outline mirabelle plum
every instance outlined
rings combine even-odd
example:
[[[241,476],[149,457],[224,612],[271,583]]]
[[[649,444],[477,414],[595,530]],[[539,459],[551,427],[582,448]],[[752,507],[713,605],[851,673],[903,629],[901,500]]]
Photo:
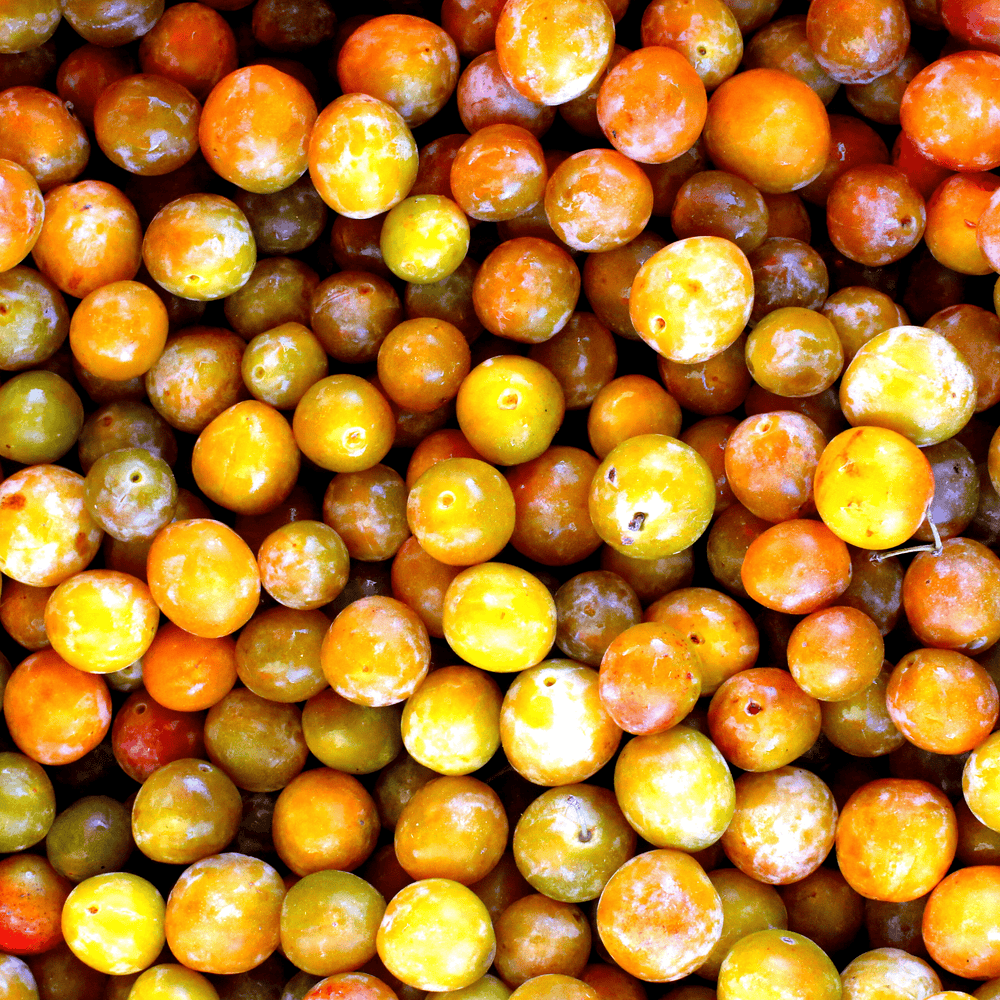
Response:
[[[788,640],[788,665],[793,678],[804,691],[821,701],[838,702],[854,697],[871,684],[881,671],[884,652],[882,636],[872,619],[863,612],[851,607],[834,607],[816,611],[795,626]]]
[[[904,57],[910,37],[910,21],[903,0],[879,0],[875,2],[838,3],[834,0],[819,0],[809,11],[806,26],[808,41],[818,61],[834,80],[847,84],[867,84],[893,70]]]
[[[718,980],[719,994],[727,1000],[780,1000],[787,997],[808,997],[812,1000],[837,1000],[842,994],[840,977],[833,962],[819,946],[802,934],[782,929],[767,929],[750,934],[736,943],[721,964]]]
[[[546,791],[531,803],[522,815],[514,832],[513,847],[515,862],[534,889],[553,899],[574,903],[580,903],[597,898],[611,876],[635,852],[636,836],[610,790],[588,784],[570,784]]]
[[[88,965],[108,974],[117,975],[140,972],[154,962],[165,941],[165,904],[160,892],[147,880],[130,873],[118,872],[96,875],[82,882],[70,893],[63,908],[62,919],[63,934],[71,950]]]
[[[501,465],[516,465],[537,458],[546,451],[562,421],[565,411],[565,402],[561,386],[553,374],[540,362],[514,355],[498,355],[475,366],[462,382],[456,401],[458,422],[469,443],[485,460]]]
[[[394,847],[398,862],[411,878],[446,878],[471,886],[487,875],[499,861],[507,842],[508,822],[499,796],[488,785],[471,776],[443,776],[431,780],[416,791],[403,808],[395,826]]]
[[[810,748],[820,734],[821,714],[819,702],[800,689],[788,673],[774,667],[754,667],[732,675],[717,688],[708,709],[708,728],[714,743],[732,764],[747,771],[767,772],[790,763]]]
[[[63,934],[60,925],[60,917],[66,899],[72,888],[71,883],[59,874],[45,858],[33,853],[20,852],[0,861],[0,902],[4,915],[4,922],[0,929],[0,947],[5,952],[31,956],[48,951],[62,944]],[[36,1000],[37,992],[28,999]]]
[[[513,495],[515,521],[511,541],[517,551],[546,566],[562,566],[574,564],[587,557],[600,546],[601,540],[590,523],[587,508],[592,478],[598,466],[597,458],[582,449],[558,446],[549,449],[538,458],[510,469],[506,477]]]
[[[631,285],[640,266],[666,244],[663,238],[647,230],[625,246],[598,254],[588,255],[583,267],[583,290],[597,318],[614,333],[631,340],[639,339],[629,316],[629,302]]]
[[[627,157],[613,150],[596,149],[583,151],[568,158],[553,171],[545,188],[544,205],[546,217],[558,237],[573,249],[590,253],[606,251],[623,246],[638,237],[648,222],[653,208],[653,192],[651,183],[640,167]]]
[[[254,400],[247,400],[234,405],[216,417],[203,429],[195,443],[191,459],[191,471],[198,486],[208,499],[238,513],[251,515],[267,513],[286,498],[294,485],[299,469],[300,455],[292,430],[284,416],[268,404]]]
[[[161,963],[149,968],[135,979],[129,996],[133,1000],[156,1000],[168,992],[181,991],[182,1000],[217,1000],[218,994],[211,982],[202,974],[175,963]]]
[[[86,44],[73,51],[58,67],[55,90],[62,100],[72,105],[74,114],[87,128],[93,128],[96,102],[102,91],[108,84],[135,74],[139,68],[131,52],[120,47],[108,48],[92,44]],[[196,93],[185,80],[176,80],[191,91],[198,100],[203,100],[204,93]],[[157,72],[145,68],[142,72]]]
[[[627,972],[651,982],[672,982],[696,970],[708,956],[722,934],[723,910],[719,895],[698,862],[678,850],[661,849],[642,854],[625,863],[609,881],[599,900],[596,916],[597,930],[612,959]]]
[[[645,375],[633,374],[611,380],[597,392],[587,416],[587,431],[592,451],[602,461],[613,448],[627,439],[642,434],[662,434],[676,438],[680,436],[682,417],[679,402],[655,380]]]
[[[395,13],[372,18],[356,28],[346,39],[336,58],[336,74],[344,94],[361,93],[374,96],[394,108],[411,128],[421,125],[438,113],[454,91],[459,75],[459,57],[456,45],[449,34],[431,21],[405,13]]]
[[[139,62],[144,73],[163,75],[181,84],[203,102],[215,84],[224,76],[237,68],[236,39],[226,20],[208,5],[184,3],[177,9],[171,7],[143,37],[139,47]]]
[[[995,313],[967,303],[941,309],[926,320],[928,328],[944,335],[964,356],[976,378],[978,395],[976,406],[977,413],[989,408],[1000,400],[1000,372],[994,359],[1000,354],[1000,319]]]
[[[901,326],[880,333],[860,348],[845,372],[840,387],[840,403],[848,420],[855,425],[873,425],[897,431],[921,447],[947,440],[963,428],[971,417],[976,405],[976,380],[966,360],[947,338],[925,327]]]
[[[803,81],[815,91],[825,105],[829,105],[840,88],[840,84],[831,78],[819,63],[809,45],[806,34],[806,14],[799,14],[774,18],[747,40],[743,62],[747,69],[769,68],[783,70]]]
[[[496,952],[496,939],[487,909],[471,889],[449,879],[425,879],[406,886],[390,900],[376,936],[377,951],[387,969],[407,985],[435,991],[455,990],[471,985],[488,971]]]
[[[395,432],[395,421],[389,403],[377,389],[358,375],[344,373],[329,376],[315,383],[304,393],[294,412],[292,426],[296,443],[306,457],[321,467],[336,472],[356,472],[371,468],[383,459],[392,445]]]
[[[256,967],[274,951],[280,941],[280,916],[285,887],[275,868],[256,858],[237,853],[223,853],[204,858],[185,869],[178,878],[167,900],[165,926],[169,950],[188,968],[207,973],[236,974]]]
[[[862,997],[870,996],[873,990],[880,989],[891,983],[893,988],[901,988],[919,995],[929,996],[940,988],[941,982],[937,974],[923,959],[897,948],[880,947],[859,955],[846,966],[842,973],[845,1000],[858,1000]]]
[[[533,977],[520,985],[509,997],[513,1000],[602,1000],[597,990],[583,980],[557,973],[549,973]]]
[[[927,229],[925,235],[928,248],[939,262],[960,273],[980,275],[989,274],[993,269],[982,248],[987,244],[984,237],[988,237],[988,224],[969,226],[965,220],[980,220],[991,201],[991,196],[1000,186],[1000,179],[993,173],[954,174],[940,184],[927,203]]]
[[[696,647],[686,642],[680,632],[669,625],[654,620],[629,627],[613,640],[603,656],[600,667],[600,690],[601,700],[616,723],[629,733],[646,735],[664,732],[688,715],[697,701],[701,688],[702,663]]]
[[[391,597],[371,596],[355,600],[336,617],[324,637],[320,655],[324,673],[335,691],[350,701],[370,707],[382,707],[402,702],[414,692],[427,673],[430,661],[429,635],[421,619],[409,606]]]
[[[46,195],[44,222],[32,252],[37,268],[64,293],[81,298],[103,285],[116,281],[134,279],[142,261],[142,232],[138,214],[126,196],[118,189],[103,181],[88,180],[58,186]]]
[[[500,689],[490,675],[473,667],[451,666],[434,670],[407,700],[402,717],[402,741],[414,759],[440,774],[458,775],[471,773],[486,764],[500,746],[500,716],[502,700]]]
[[[381,770],[395,759],[402,748],[400,725],[401,709],[396,706],[373,708],[349,702],[330,688],[325,688],[309,698],[302,712],[302,735],[309,750],[326,766],[352,774],[367,774]]]
[[[440,281],[450,276],[465,258],[469,245],[469,223],[463,211],[451,198],[435,194],[421,194],[406,198],[390,210],[381,228],[380,247],[385,263],[395,276],[411,283],[428,284]]]
[[[444,597],[448,586],[462,568],[449,565],[436,559],[425,551],[415,537],[411,536],[402,545],[397,552],[392,564],[391,575],[392,595],[410,606],[418,613],[432,637],[443,638],[443,618]]]
[[[60,466],[43,464],[30,466],[10,476],[0,486],[0,571],[22,583],[38,587],[55,586],[86,567],[100,548],[103,532],[87,510],[85,502],[84,477]]]
[[[854,756],[863,757],[883,756],[899,748],[905,743],[905,737],[898,731],[889,714],[886,705],[886,691],[891,671],[884,666],[879,675],[863,690],[851,698],[835,702],[824,702],[821,706],[823,735],[837,747]]]
[[[197,518],[167,525],[156,536],[148,554],[147,575],[150,592],[159,608],[178,626],[198,636],[212,638],[229,635],[247,622],[257,608],[260,592],[260,576],[256,562],[249,548],[233,530],[221,522],[205,518]]]
[[[502,745],[509,761],[520,774],[536,784],[555,786],[583,781],[593,775],[613,757],[623,733],[603,705],[599,696],[597,671],[569,660],[551,660],[521,672],[508,689],[501,708],[500,727]]]
[[[470,368],[469,344],[456,325],[446,321],[426,316],[407,320],[392,328],[378,350],[378,375],[383,389],[397,406],[423,413],[429,413],[453,399]]]
[[[759,930],[787,927],[787,911],[779,893],[773,887],[748,876],[737,868],[723,868],[707,873],[720,896],[724,915],[723,932],[719,940],[697,972],[699,976],[708,979],[717,979],[722,962],[733,945],[742,938]],[[667,995],[672,1000],[704,1000],[695,994],[689,997]],[[706,994],[705,1000],[715,1000]]]
[[[46,771],[38,763],[23,755],[12,752],[3,752],[0,756],[0,773],[4,782],[0,793],[8,820],[0,840],[5,853],[22,851],[44,840],[51,829],[55,818],[55,806],[54,789]]]
[[[961,653],[947,649],[917,649],[906,654],[897,664],[891,675],[886,695],[887,709],[895,725],[908,740],[923,749],[940,754],[960,754],[974,749],[988,736],[997,719],[998,705],[996,686],[982,666]]]
[[[999,96],[990,82],[1000,70],[1000,55],[984,51],[962,51],[946,55],[921,70],[907,85],[900,108],[900,120],[904,131],[922,155],[947,168],[960,171],[985,171],[1000,165],[1000,126],[997,114]]]
[[[611,56],[614,40],[614,22],[606,5],[598,0],[514,0],[502,8],[496,27],[496,51],[502,73],[517,91],[534,102],[546,105],[560,105],[584,93],[605,69]]]
[[[169,709],[181,712],[194,712],[209,708],[220,700],[233,686],[237,678],[236,649],[234,640],[227,635],[219,637],[202,637],[189,633],[171,622],[162,626],[143,657],[143,680],[149,694],[160,704]]]
[[[70,326],[70,344],[74,355],[87,370],[98,376],[114,380],[123,380],[144,374],[158,359],[166,343],[168,328],[167,310],[157,295],[146,285],[132,280],[108,283],[89,293],[73,314]]]
[[[708,153],[717,167],[743,177],[764,193],[785,193],[805,186],[818,176],[826,162],[830,140],[829,120],[823,102],[807,84],[782,70],[762,68],[748,70],[731,77],[721,84],[709,101],[705,130]],[[776,149],[783,150],[779,160],[773,155]]]
[[[906,902],[923,896],[939,882],[951,865],[957,844],[957,829],[954,810],[942,791],[927,782],[914,779],[887,778],[866,783],[847,800],[838,822],[836,842],[837,860],[841,872],[853,888],[867,898],[893,902]]]
[[[7,86],[0,101],[0,121],[4,127],[0,133],[0,158],[19,164],[33,176],[43,194],[74,180],[86,166],[90,153],[90,143],[83,125],[64,103],[55,94],[36,86]]]
[[[198,129],[201,105],[181,83],[156,75],[138,74],[111,81],[98,95],[93,111],[93,129],[99,146],[112,162],[131,173],[146,176],[163,176],[183,166],[198,152]]]
[[[374,801],[357,779],[351,775],[329,768],[319,768],[301,772],[282,790],[274,807],[272,830],[276,852],[292,871],[301,876],[325,869],[349,870],[357,867],[372,853],[378,836],[379,822]]]
[[[798,882],[819,867],[833,848],[838,814],[832,792],[820,778],[801,768],[786,766],[759,774],[745,773],[735,782],[735,809],[732,821],[722,835],[721,842],[728,858],[745,874],[767,884],[783,885]]]
[[[707,90],[712,90],[736,72],[743,54],[743,39],[737,19],[727,5],[716,0],[700,0],[698,4],[683,5],[661,0],[649,5],[644,12],[641,25],[642,46],[659,45],[669,46],[682,53],[696,71]]]
[[[142,240],[142,259],[154,280],[167,291],[181,298],[203,301],[224,298],[241,288],[250,278],[256,263],[256,246],[248,220],[235,203],[219,195],[193,194],[174,199],[157,213],[147,228]]]
[[[272,193],[288,187],[304,173],[308,165],[309,136],[317,116],[316,105],[306,87],[296,79],[269,65],[251,65],[235,70],[216,83],[205,103],[199,126],[200,146],[210,166],[226,179],[244,189],[256,193]]]
[[[42,44],[49,38],[59,24],[62,15],[58,3],[40,3],[28,2],[12,4],[8,21],[0,34],[0,51],[6,54],[25,51]],[[14,975],[12,970],[9,975]]]
[[[135,799],[132,812],[132,832],[138,848],[156,862],[186,865],[220,851],[233,839],[243,816],[239,790],[221,769],[203,760],[181,758],[158,768],[146,778]]]
[[[557,113],[556,107],[541,104],[526,97],[513,87],[501,70],[496,49],[490,48],[472,60],[460,77],[456,93],[459,116],[464,127],[472,134],[495,125],[513,125],[526,130],[536,138],[542,137],[552,125]],[[495,35],[490,33],[490,45],[495,44]]]
[[[689,547],[708,527],[715,505],[715,482],[705,460],[691,447],[672,437],[661,434],[643,434],[625,440],[609,453],[594,474],[589,503],[590,518],[597,533],[609,546],[629,556],[642,559],[654,559],[675,554]]]
[[[392,1000],[399,995],[385,983],[384,979],[392,975],[374,958],[369,965],[378,969],[381,978],[366,972],[358,971],[335,974],[316,982],[313,975],[296,984],[298,990],[307,989],[302,1000]],[[309,989],[309,983],[316,983]]]
[[[35,761],[49,765],[65,764],[79,759],[99,744],[111,726],[111,702],[107,684],[100,676],[78,670],[68,664],[53,650],[45,649],[31,655],[21,662],[8,679],[3,694],[4,717],[12,739],[20,750]]]
[[[568,323],[576,307],[581,287],[581,277],[578,267],[566,250],[551,240],[525,235],[504,241],[487,256],[475,277],[473,287],[473,302],[477,316],[486,329],[500,337],[532,344],[547,341]]]
[[[781,522],[767,529],[751,543],[745,555],[740,573],[743,584],[752,598],[772,610],[793,614],[808,614],[833,603],[847,588],[851,579],[851,561],[847,546],[823,523],[800,518]]]
[[[733,599],[718,591],[702,587],[689,587],[674,590],[649,605],[644,614],[644,621],[660,622],[678,630],[688,644],[698,653],[701,663],[701,696],[710,695],[729,677],[755,664],[760,645],[757,627],[746,610]]]
[[[1000,976],[1000,950],[992,933],[993,915],[1000,899],[1000,865],[968,866],[947,876],[933,890],[925,908],[922,926],[923,938],[931,958],[948,971],[956,975],[979,979]]]
[[[299,968],[314,975],[327,976],[355,969],[375,956],[375,935],[385,908],[385,900],[377,890],[356,875],[337,871],[323,871],[310,874],[290,888],[282,904],[281,923],[281,946],[286,955]]]
[[[1000,797],[997,793],[997,775],[1000,771],[1000,737],[994,734],[988,737],[973,750],[966,763],[963,772],[962,784],[964,798],[974,817],[990,829],[996,831],[1000,828]]]
[[[813,509],[814,473],[827,441],[815,421],[802,414],[782,409],[749,416],[735,427],[725,442],[723,458],[726,481],[736,499],[753,514],[770,522],[785,521],[811,513]]]
[[[349,577],[349,556],[344,542],[335,530],[322,522],[307,519],[283,525],[266,536],[258,551],[257,558],[263,587],[279,603],[298,610],[313,610],[329,603],[344,589]]]
[[[310,135],[308,156],[310,176],[323,201],[341,215],[354,219],[367,219],[388,211],[406,197],[416,177],[418,162],[417,146],[409,129],[399,112],[383,101],[363,93],[348,93],[336,99],[320,113]]]
[[[815,473],[814,492],[817,512],[833,533],[846,542],[864,549],[887,549],[901,544],[915,532],[923,520],[934,493],[934,478],[928,459],[912,441],[893,430],[874,426],[861,426],[845,431],[833,438],[822,453]]]
[[[449,190],[464,212],[476,220],[497,222],[515,218],[538,204],[544,195],[548,174],[542,146],[531,132],[519,125],[500,123],[480,128],[459,147],[451,167]]]
[[[551,899],[541,893],[527,895],[510,904],[495,923],[497,939],[496,967],[505,983],[515,987],[543,976],[576,976],[582,973],[589,956],[592,940],[591,928],[582,910],[575,905]]]
[[[615,793],[619,804],[630,825],[647,841],[657,847],[674,848],[690,852],[700,851],[719,840],[732,819],[736,798],[731,774],[724,757],[707,737],[684,724],[662,733],[638,737],[626,744],[618,758],[615,769]]]
[[[844,361],[843,347],[832,322],[816,311],[799,307],[787,307],[772,311],[759,322],[748,338],[745,349],[748,370],[761,387],[782,396],[805,397],[820,393],[832,386],[841,373]]]
[[[0,233],[3,239],[3,250],[0,254],[0,271],[5,271],[18,264],[33,248],[40,235],[44,213],[44,204],[39,186],[31,174],[19,164],[7,159],[0,159]]]
[[[117,714],[111,733],[111,744],[115,759],[124,772],[135,781],[143,782],[163,766],[177,760],[196,761],[204,756],[203,717],[199,712],[183,712],[167,708],[159,703],[146,691],[139,686],[129,696]],[[131,830],[127,830],[129,836],[126,844],[132,848]]]
[[[146,652],[156,633],[160,611],[143,582],[127,574],[109,570],[86,570],[65,581],[55,588],[46,605],[45,614],[46,632],[54,650],[72,666],[88,672],[105,674],[121,669],[138,659]]]
[[[1000,637],[1000,610],[996,595],[1000,572],[1000,561],[990,549],[973,539],[958,537],[946,539],[939,550],[918,553],[903,577],[903,601],[908,620],[917,638],[926,645],[972,654],[993,646]]]
[[[738,338],[749,320],[754,298],[754,281],[750,264],[742,250],[734,242],[715,236],[693,236],[669,244],[642,264],[632,284],[629,302],[629,314],[636,331],[643,340],[669,361],[687,364],[703,362],[722,352]]]
[[[704,85],[687,59],[674,48],[660,45],[647,45],[624,57],[604,78],[597,95],[597,118],[603,132],[618,151],[639,163],[664,164],[680,157],[694,145],[706,121],[707,99]]]

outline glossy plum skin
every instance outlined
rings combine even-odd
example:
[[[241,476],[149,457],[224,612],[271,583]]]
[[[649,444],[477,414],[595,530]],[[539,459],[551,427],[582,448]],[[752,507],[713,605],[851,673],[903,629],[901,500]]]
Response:
[[[69,0],[8,0],[0,22],[0,940],[0,997],[28,1000],[412,1000],[784,1000],[862,1000],[859,983],[923,997],[1000,999],[1000,733],[1000,280],[1000,0],[814,0],[778,10],[778,0],[393,0],[369,10],[318,0]]]

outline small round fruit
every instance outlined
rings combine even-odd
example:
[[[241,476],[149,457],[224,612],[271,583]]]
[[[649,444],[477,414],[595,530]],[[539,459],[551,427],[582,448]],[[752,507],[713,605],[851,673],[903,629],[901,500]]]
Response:
[[[412,883],[398,892],[388,904],[376,937],[377,952],[388,970],[405,984],[422,990],[441,991],[461,989],[477,981],[488,971],[496,951],[496,940],[488,912],[474,892],[457,882],[445,879],[428,879]]]
[[[445,638],[452,650],[473,666],[497,672],[518,672],[539,663],[551,649],[556,633],[556,613],[554,600],[545,585],[529,571],[505,563],[484,562],[464,570],[456,576],[446,591],[442,621]]]
[[[411,283],[428,284],[440,281],[451,275],[464,260],[469,246],[470,232],[468,219],[453,200],[441,195],[423,194],[409,197],[391,209],[383,223],[380,236],[380,247],[385,264],[396,277]]]
[[[605,887],[597,906],[596,923],[601,940],[613,960],[627,972],[649,982],[671,982],[694,972],[708,956],[721,935],[723,927],[723,911],[719,895],[698,862],[682,851],[661,849],[641,854],[622,865]]]
[[[863,549],[888,549],[900,545],[912,536],[923,520],[934,493],[934,479],[930,464],[921,450],[901,433],[883,427],[863,426],[843,431],[831,440],[821,454],[814,478],[814,495],[817,511],[825,524],[842,540]]]
[[[134,874],[119,872],[93,876],[76,886],[67,899],[62,914],[63,935],[73,953],[92,968],[110,975],[123,975],[142,971],[154,962],[164,944],[165,903],[159,891],[148,881]]]
[[[727,1000],[775,1000],[794,997],[807,997],[811,1000],[840,1000],[842,993],[840,978],[835,965],[821,948],[804,935],[783,929],[769,929],[750,934],[734,944],[721,965],[718,978],[718,993]]]
[[[183,196],[169,203],[157,213],[147,227],[142,244],[143,261],[153,279],[168,292],[181,298],[203,301],[223,298],[233,293],[248,281],[256,263],[256,246],[248,219],[230,199],[214,194],[193,194]]]
[[[229,527],[213,519],[197,518],[170,524],[158,533],[149,551],[147,563],[147,577],[150,591],[158,607],[180,628],[203,638],[215,638],[229,635],[247,622],[258,606],[260,589],[260,577],[256,562],[245,542]]]
[[[741,249],[729,240],[714,236],[692,236],[667,245],[642,264],[633,280],[629,302],[629,315],[636,331],[643,340],[669,361],[685,364],[704,362],[722,352],[737,340],[749,320],[754,300],[754,281],[750,263]]]
[[[634,558],[653,559],[674,554],[688,548],[707,528],[715,508],[715,483],[707,463],[693,448],[667,435],[648,434],[627,439],[610,452],[594,475],[589,506],[591,519],[599,537],[615,549]]]

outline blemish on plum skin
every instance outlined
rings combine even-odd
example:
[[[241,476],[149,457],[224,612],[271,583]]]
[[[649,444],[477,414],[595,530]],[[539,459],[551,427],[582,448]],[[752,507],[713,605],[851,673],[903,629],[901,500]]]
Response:
[[[751,701],[746,706],[745,710],[747,714],[753,716],[760,713],[762,710],[762,706],[755,702]]]
[[[24,494],[16,493],[4,498],[0,504],[0,508],[13,511],[22,510],[26,505]]]

